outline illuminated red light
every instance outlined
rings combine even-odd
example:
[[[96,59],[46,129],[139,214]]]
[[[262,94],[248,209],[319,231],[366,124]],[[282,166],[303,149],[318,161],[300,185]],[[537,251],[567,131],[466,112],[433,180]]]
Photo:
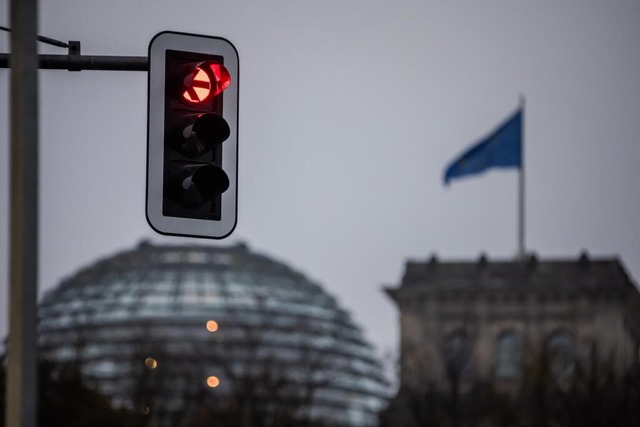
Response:
[[[193,73],[185,79],[185,90],[182,95],[183,99],[189,103],[195,104],[205,102],[211,94],[212,90],[211,78],[207,72],[200,67],[196,67]]]
[[[211,97],[217,95],[226,89],[231,84],[231,78],[229,72],[222,64],[210,63],[208,64],[200,64],[184,81],[185,89],[182,95],[183,100],[191,104],[197,104],[205,102]],[[210,71],[208,73],[207,66]]]

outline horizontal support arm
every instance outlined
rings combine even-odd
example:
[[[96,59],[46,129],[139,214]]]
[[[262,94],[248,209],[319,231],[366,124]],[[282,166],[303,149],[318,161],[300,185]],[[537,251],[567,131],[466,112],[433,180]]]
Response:
[[[99,56],[77,55],[38,55],[39,63],[38,69],[55,69],[72,71],[91,70],[133,71],[148,71],[148,58],[135,56]],[[0,54],[0,68],[10,68],[10,54]]]

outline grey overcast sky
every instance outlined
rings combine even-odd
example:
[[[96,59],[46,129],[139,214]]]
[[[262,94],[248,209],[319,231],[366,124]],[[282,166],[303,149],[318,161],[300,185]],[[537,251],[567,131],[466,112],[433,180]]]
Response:
[[[240,149],[239,224],[234,234],[223,243],[155,235],[145,221],[146,72],[40,71],[40,289],[45,291],[94,260],[134,246],[142,239],[165,243],[230,244],[245,240],[251,248],[284,261],[320,283],[346,307],[380,351],[395,350],[398,333],[396,309],[382,291],[383,286],[399,284],[406,259],[425,259],[435,253],[442,259],[474,260],[484,251],[490,259],[512,258],[517,251],[517,172],[495,171],[442,186],[444,165],[515,110],[520,94],[525,94],[526,248],[542,257],[575,258],[584,249],[594,256],[619,256],[638,283],[640,271],[640,0],[439,1],[323,0],[112,0],[108,1],[58,0],[40,2],[39,33],[62,41],[81,40],[84,55],[146,55],[149,41],[159,31],[172,30],[222,36],[235,43],[240,55]],[[0,69],[0,334],[7,330],[8,233],[9,71]],[[0,0],[0,25],[8,25],[8,0]],[[9,52],[9,35],[0,33],[0,52]],[[42,53],[65,53],[63,49],[42,45]]]

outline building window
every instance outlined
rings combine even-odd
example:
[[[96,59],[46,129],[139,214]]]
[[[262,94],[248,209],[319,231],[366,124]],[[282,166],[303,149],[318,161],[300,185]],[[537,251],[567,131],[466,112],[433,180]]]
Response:
[[[473,356],[473,345],[465,331],[459,330],[449,335],[445,342],[444,357],[447,374],[452,381],[456,381],[462,379],[471,379],[474,373]]]
[[[522,341],[520,335],[511,330],[503,333],[498,337],[496,349],[496,362],[497,368],[496,373],[499,378],[517,378],[521,376],[522,362]]]
[[[547,348],[547,352],[551,374],[557,381],[562,382],[568,380],[574,373],[576,364],[575,341],[572,335],[565,331],[556,331],[548,337]]]
[[[163,255],[163,261],[166,263],[180,263],[182,260],[182,253],[180,252],[165,252]]]
[[[187,262],[191,263],[200,264],[206,263],[208,262],[208,258],[207,253],[199,251],[189,251],[187,254]]]

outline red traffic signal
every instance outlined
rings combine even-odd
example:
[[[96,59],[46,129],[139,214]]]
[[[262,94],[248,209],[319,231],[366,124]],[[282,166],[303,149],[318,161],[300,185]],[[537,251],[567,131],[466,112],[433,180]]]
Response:
[[[204,103],[219,94],[231,85],[231,78],[229,73],[224,65],[213,61],[198,63],[188,63],[184,67],[180,67],[176,70],[171,70],[174,74],[175,96],[179,98],[184,102],[190,105],[195,105]]]
[[[206,101],[213,92],[212,87],[212,80],[210,74],[205,71],[205,68],[199,65],[183,79],[184,89],[182,92],[182,99],[188,103],[193,104],[198,104]]]
[[[223,238],[229,235],[235,226],[237,215],[237,178],[238,60],[237,53],[229,42],[220,38],[165,32],[155,36],[150,45],[147,204],[147,217],[151,226],[161,233]]]

